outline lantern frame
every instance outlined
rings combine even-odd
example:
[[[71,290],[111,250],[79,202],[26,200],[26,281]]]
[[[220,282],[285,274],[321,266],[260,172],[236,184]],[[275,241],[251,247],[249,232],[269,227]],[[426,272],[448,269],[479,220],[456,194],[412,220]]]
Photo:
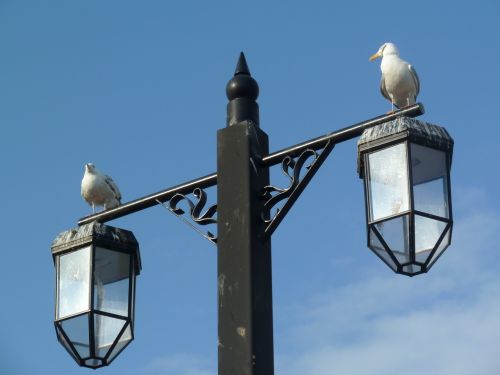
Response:
[[[61,233],[54,241],[51,248],[56,272],[55,311],[54,326],[58,340],[74,360],[82,367],[97,368],[109,365],[134,339],[135,298],[136,278],[142,269],[138,244],[132,232],[95,222],[93,222]],[[81,281],[80,287],[80,305],[75,308],[66,308],[66,312],[61,313],[64,288],[61,284],[61,259],[66,256],[75,256],[79,251],[77,262],[84,258],[89,264],[75,264],[75,259],[67,258],[67,269],[76,270],[74,280]],[[117,294],[123,299],[119,301],[123,306],[126,290],[126,305],[118,312],[106,305],[106,291]],[[99,257],[106,262],[96,265],[96,261]],[[116,282],[121,283],[117,288],[115,284],[108,289],[104,288]],[[109,272],[99,273],[103,269]],[[109,345],[101,342],[110,341]],[[81,337],[82,341],[77,340]]]
[[[358,171],[360,178],[364,179],[364,189],[367,236],[367,246],[385,263],[395,272],[409,276],[413,276],[427,272],[448,247],[451,243],[453,223],[450,173],[454,141],[444,128],[407,117],[400,117],[392,121],[365,130],[358,142]],[[374,204],[371,189],[370,169],[369,156],[379,151],[388,149],[403,143],[405,148],[404,155],[405,159],[406,177],[405,185],[408,202],[408,208],[393,214],[374,218],[371,211]],[[445,209],[442,217],[415,208],[415,179],[412,156],[413,148],[412,144],[444,153],[444,181],[442,201]],[[388,241],[376,226],[402,217],[403,231],[407,228],[407,241],[403,233],[403,244],[408,247],[404,254],[407,260],[397,256],[398,251],[391,247]],[[415,225],[417,220],[423,218],[440,222],[444,226],[431,249],[423,250],[418,250],[416,244],[418,240]],[[421,239],[424,234],[420,233]]]

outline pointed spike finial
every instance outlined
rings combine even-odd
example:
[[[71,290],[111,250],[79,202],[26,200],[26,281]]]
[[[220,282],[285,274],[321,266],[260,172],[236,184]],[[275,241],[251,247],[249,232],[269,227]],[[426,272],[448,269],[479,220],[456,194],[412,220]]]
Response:
[[[241,52],[239,57],[234,76],[231,78],[226,87],[226,94],[229,100],[232,100],[236,98],[247,98],[254,101],[257,99],[259,92],[259,88],[257,83],[254,79],[250,74],[247,62],[243,52]]]
[[[247,75],[251,75],[247,64],[245,56],[243,52],[240,52],[239,60],[238,61],[234,75],[235,76],[242,74]]]
[[[248,120],[258,126],[259,122],[259,112],[256,100],[259,94],[259,86],[255,80],[250,74],[245,56],[241,51],[234,75],[229,81],[226,86],[226,94],[229,101],[227,112],[227,125],[231,126]]]

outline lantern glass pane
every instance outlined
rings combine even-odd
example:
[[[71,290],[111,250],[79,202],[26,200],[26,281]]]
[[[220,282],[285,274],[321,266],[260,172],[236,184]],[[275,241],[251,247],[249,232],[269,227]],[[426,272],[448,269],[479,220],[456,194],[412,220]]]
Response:
[[[401,143],[368,154],[368,173],[369,179],[368,183],[369,205],[370,219],[373,221],[409,210],[408,175],[407,160],[406,143]]]
[[[58,302],[56,316],[57,319],[84,311],[88,311],[90,296],[89,290],[90,278],[90,247],[86,247],[60,256],[58,264],[59,266],[58,273],[58,288],[57,292]]]
[[[383,245],[378,238],[373,229],[370,229],[369,246],[379,257],[395,271],[397,269],[397,265],[386,250]]]
[[[85,361],[85,365],[88,366],[93,367],[97,367],[102,366],[102,361],[101,359],[91,358],[86,360]]]
[[[382,237],[396,258],[400,263],[405,263],[410,261],[409,252],[409,224],[408,215],[405,215],[375,224],[375,227]]]
[[[76,361],[77,359],[74,352],[73,351],[73,350],[66,339],[62,333],[62,332],[58,325],[57,331],[57,335],[59,340],[64,347]]]
[[[442,151],[412,143],[411,146],[411,157],[413,186],[414,204],[415,210],[445,218],[449,218],[448,198],[447,173],[446,153]]]
[[[436,251],[433,255],[429,263],[429,268],[435,262],[442,253],[450,244],[451,236],[451,232],[450,228],[448,228],[446,233],[438,247]]]
[[[90,356],[89,347],[89,319],[87,313],[61,322],[61,326],[78,353],[81,359]]]
[[[369,247],[374,250],[385,250],[384,246],[383,245],[380,241],[379,239],[374,232],[373,229],[370,228],[369,243]]]
[[[416,274],[422,272],[422,268],[420,265],[414,264],[409,264],[404,266],[403,267],[403,272],[410,274]]]
[[[445,228],[446,228],[447,223],[418,215],[415,215],[415,251],[417,254],[421,252],[429,252],[433,250]]]
[[[95,255],[94,292],[94,309],[100,311],[111,313],[126,317],[128,316],[128,308],[130,261],[130,255],[128,254],[103,248],[97,247]]]
[[[121,330],[126,322],[125,320],[118,319],[98,314],[96,314],[95,317],[94,327],[95,331],[95,340],[96,349],[95,347],[96,356],[100,357],[104,357],[107,353],[114,342],[118,337]]]
[[[124,349],[127,344],[131,342],[132,338],[132,334],[130,324],[129,324],[123,333],[118,342],[114,348],[108,359],[109,363],[110,362]]]

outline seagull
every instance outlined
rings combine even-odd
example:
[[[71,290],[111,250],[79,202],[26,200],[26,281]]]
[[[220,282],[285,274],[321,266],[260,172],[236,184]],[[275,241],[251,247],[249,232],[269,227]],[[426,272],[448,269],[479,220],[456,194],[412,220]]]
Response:
[[[110,177],[99,172],[92,163],[87,163],[85,166],[85,171],[81,186],[81,194],[83,198],[92,208],[93,213],[95,213],[95,206],[103,206],[104,210],[116,207],[121,204],[121,194],[118,187]]]
[[[420,84],[418,76],[412,65],[400,58],[398,48],[392,43],[384,43],[375,54],[368,59],[372,61],[380,57],[382,58],[381,64],[382,78],[381,76],[380,90],[383,96],[392,103],[392,111],[394,111],[394,107],[400,108],[411,105],[416,103],[416,98],[420,90]]]

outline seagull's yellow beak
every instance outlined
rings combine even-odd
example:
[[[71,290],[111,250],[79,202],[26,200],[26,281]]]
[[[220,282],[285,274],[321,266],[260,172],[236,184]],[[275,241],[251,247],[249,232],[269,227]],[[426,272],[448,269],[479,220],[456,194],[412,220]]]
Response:
[[[373,61],[378,58],[381,57],[381,54],[378,52],[376,53],[369,58],[369,61]]]

